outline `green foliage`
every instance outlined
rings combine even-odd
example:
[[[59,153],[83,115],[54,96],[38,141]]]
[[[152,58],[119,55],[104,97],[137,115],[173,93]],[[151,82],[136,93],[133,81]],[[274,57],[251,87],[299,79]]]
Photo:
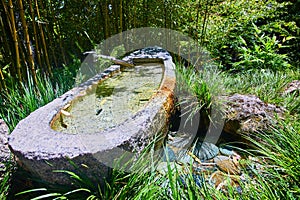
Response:
[[[239,71],[243,70],[260,69],[266,69],[279,70],[291,67],[290,66],[287,55],[282,54],[278,54],[279,49],[282,45],[276,40],[276,36],[270,37],[260,33],[262,32],[254,25],[256,33],[255,36],[256,41],[253,45],[253,47],[249,47],[246,41],[240,36],[240,40],[243,46],[237,46],[237,50],[239,53],[239,59],[240,61],[232,63],[233,69]]]
[[[271,103],[285,107],[289,112],[293,113],[297,113],[299,110],[299,103],[300,99],[295,94],[283,95],[284,90],[288,83],[292,82],[294,80],[299,80],[300,74],[300,70],[294,70],[276,71],[265,69],[267,70],[260,70],[258,69],[256,70],[236,73],[234,74],[226,72],[223,72],[220,77],[221,80],[224,84],[228,93],[231,94],[237,93],[248,94],[252,94],[257,96],[265,102]]]
[[[263,187],[256,192],[254,189],[250,195],[254,194],[258,197],[263,194],[268,195],[274,199],[297,199],[300,194],[300,189],[299,185],[300,179],[299,175],[300,171],[300,155],[299,151],[300,145],[300,136],[299,131],[300,129],[299,116],[295,118],[298,122],[286,120],[287,121],[283,121],[271,128],[269,133],[261,133],[260,136],[263,142],[258,142],[254,140],[249,138],[255,146],[255,153],[259,153],[261,156],[261,160],[265,160],[263,164],[265,166],[259,175],[256,171],[256,175],[260,176],[259,183],[264,182]],[[251,187],[259,189],[254,186]]]
[[[296,93],[285,96],[282,93],[285,86],[291,81],[300,79],[299,71],[293,69],[300,66],[300,34],[299,1],[259,1],[253,0],[223,1],[151,1],[138,0],[134,1],[73,1],[43,1],[39,2],[41,17],[37,18],[45,31],[51,62],[57,64],[53,79],[38,74],[38,85],[34,84],[29,73],[26,82],[16,87],[15,74],[16,69],[12,65],[14,48],[8,48],[3,44],[0,49],[0,63],[9,92],[0,96],[0,118],[4,119],[12,130],[20,120],[24,118],[31,112],[62,94],[72,87],[79,64],[78,60],[71,56],[67,57],[67,64],[70,59],[73,64],[59,68],[64,61],[64,52],[74,55],[79,55],[104,39],[123,30],[146,26],[172,28],[186,33],[204,45],[211,51],[214,58],[218,58],[221,64],[219,68],[228,69],[237,73],[220,72],[209,67],[198,73],[194,69],[177,66],[179,72],[177,78],[182,80],[183,84],[178,86],[183,88],[196,99],[194,113],[203,110],[209,113],[212,104],[220,101],[216,96],[226,93],[239,93],[254,94],[258,96],[264,101],[285,107],[290,112],[286,120],[270,129],[270,134],[261,134],[263,143],[252,141],[258,153],[262,155],[263,165],[263,171],[258,171],[253,168],[249,175],[245,175],[248,180],[242,186],[242,194],[238,194],[234,187],[229,187],[227,193],[218,190],[204,182],[201,188],[196,185],[191,171],[186,175],[185,184],[179,181],[180,173],[179,169],[172,170],[169,162],[168,167],[168,173],[164,176],[158,176],[154,168],[145,174],[142,170],[137,173],[126,173],[118,171],[113,171],[113,176],[103,187],[92,187],[89,181],[80,174],[64,170],[58,171],[69,175],[74,181],[77,188],[72,188],[67,191],[55,191],[45,188],[33,189],[19,194],[33,193],[39,195],[36,199],[52,198],[57,199],[232,199],[236,198],[245,199],[296,199],[300,196],[299,181],[300,167],[299,146],[299,122],[300,100]],[[9,188],[10,171],[8,171],[0,185],[0,199],[4,198]],[[13,46],[10,36],[4,37],[4,34],[0,34],[1,42]],[[39,39],[32,33],[32,25],[28,23],[31,38]],[[0,33],[6,33],[10,30],[3,25],[0,29]],[[124,49],[120,48],[115,50],[113,54],[118,55]],[[255,174],[256,182],[251,182],[250,175]],[[152,167],[152,163],[142,161],[140,162]],[[220,87],[221,83],[225,84],[227,91]],[[4,12],[0,12],[2,19],[6,19]],[[26,9],[28,19],[33,20]],[[19,36],[22,40],[22,31],[18,31]],[[42,56],[46,53],[42,49]],[[22,67],[26,74],[26,67]],[[40,70],[45,66],[39,66]],[[18,9],[13,10],[17,13]]]
[[[46,104],[61,95],[72,87],[74,82],[73,75],[78,63],[75,62],[73,65],[66,66],[62,69],[55,72],[55,76],[53,80],[48,77],[44,75],[38,74],[38,83],[36,86],[33,82],[33,80],[29,73],[27,75],[28,83],[22,83],[20,87],[16,85],[12,84],[8,87],[8,93],[3,93],[0,97],[0,116],[8,125],[11,131],[12,131],[19,121],[24,118],[32,112],[38,108]]]
[[[211,108],[212,104],[218,105],[221,101],[217,98],[220,94],[224,94],[225,89],[222,83],[222,79],[220,79],[221,72],[217,68],[215,65],[207,63],[205,67],[201,71],[197,71],[192,67],[185,68],[184,65],[177,63],[176,65],[176,70],[177,74],[176,78],[177,82],[177,89],[180,95],[181,92],[185,91],[189,93],[188,98],[193,97],[198,101],[194,102],[191,102],[195,104],[193,107],[197,109],[191,112],[194,113],[200,111],[204,111],[208,113]],[[186,103],[184,99],[182,103]]]
[[[230,185],[229,180],[225,191],[218,190],[208,182],[200,178],[206,175],[200,174],[196,175],[190,167],[186,165],[182,166],[176,165],[168,161],[165,174],[158,173],[153,163],[149,162],[149,157],[142,158],[137,162],[138,170],[129,174],[118,170],[113,170],[112,177],[103,187],[90,187],[86,180],[79,175],[69,171],[64,171],[73,179],[81,183],[68,191],[63,192],[50,190],[45,188],[32,189],[19,194],[33,193],[43,191],[43,193],[38,195],[36,199],[47,197],[57,197],[57,199],[159,199],[237,199],[297,199],[300,194],[299,179],[300,167],[300,155],[298,150],[300,147],[300,136],[298,132],[300,123],[286,120],[275,126],[271,129],[269,134],[265,133],[261,135],[264,143],[258,142],[250,138],[247,138],[252,141],[254,150],[250,150],[246,155],[257,156],[257,160],[249,160],[245,156],[244,165],[244,180],[239,182],[241,189],[240,194],[235,187]],[[149,166],[154,167],[148,172]],[[153,148],[152,144],[148,146]]]
[[[1,172],[2,176],[1,174],[0,185],[0,198],[1,200],[5,200],[9,191],[10,187],[11,176],[12,170],[13,165],[8,161],[7,163],[2,163],[4,164],[6,168],[6,172],[4,173]]]
[[[270,65],[274,68],[282,68],[286,66],[288,60],[295,67],[299,66],[299,58],[297,48],[298,50],[299,27],[293,20],[287,20],[284,16],[289,12],[287,10],[289,3],[279,3],[275,1],[249,1],[241,0],[239,1],[227,1],[212,7],[212,13],[210,22],[208,25],[208,34],[207,47],[212,52],[213,56],[219,59],[223,66],[222,69],[241,69],[244,67],[234,63],[239,62],[248,66],[254,64],[253,69],[257,66],[261,67],[263,62],[267,62],[266,67]],[[285,42],[285,49],[281,45]],[[282,62],[282,67],[279,66]],[[275,59],[274,62],[270,60]]]

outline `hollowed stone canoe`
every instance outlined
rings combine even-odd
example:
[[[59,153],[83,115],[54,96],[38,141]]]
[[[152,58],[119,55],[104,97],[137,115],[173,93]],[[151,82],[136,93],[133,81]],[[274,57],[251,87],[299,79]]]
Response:
[[[62,173],[54,173],[53,170],[75,170],[70,161],[76,165],[89,177],[93,180],[102,182],[104,177],[109,176],[114,160],[121,156],[122,152],[131,153],[136,156],[142,151],[157,134],[166,135],[169,123],[169,119],[174,107],[174,98],[173,94],[175,86],[175,79],[174,64],[170,55],[165,50],[154,48],[143,49],[143,57],[138,53],[134,53],[125,58],[134,62],[161,62],[163,66],[162,80],[158,89],[144,106],[132,116],[116,126],[93,133],[70,134],[53,130],[51,125],[63,115],[66,106],[90,91],[102,81],[120,70],[119,66],[114,65],[95,77],[65,93],[65,94],[33,112],[26,118],[19,122],[15,129],[9,136],[9,147],[18,160],[19,164],[34,175],[39,177],[45,181],[57,184],[68,184],[70,181],[67,175]]]

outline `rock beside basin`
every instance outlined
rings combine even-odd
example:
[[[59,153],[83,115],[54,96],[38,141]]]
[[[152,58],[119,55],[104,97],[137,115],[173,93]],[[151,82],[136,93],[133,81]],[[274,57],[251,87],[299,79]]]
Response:
[[[271,104],[266,103],[254,95],[249,95],[235,94],[231,96],[225,97],[226,111],[225,120],[225,124],[223,129],[224,131],[233,135],[237,138],[241,138],[241,134],[253,133],[259,131],[263,131],[268,130],[271,124],[275,121],[276,117],[283,117],[284,109],[278,106]]]
[[[2,178],[2,175],[6,172],[6,168],[5,163],[9,161],[10,157],[10,151],[8,147],[8,127],[4,121],[5,120],[0,119],[0,182]]]
[[[285,87],[285,88],[283,92],[283,95],[286,95],[295,93],[296,96],[299,96],[300,92],[300,80],[295,80],[291,82]]]

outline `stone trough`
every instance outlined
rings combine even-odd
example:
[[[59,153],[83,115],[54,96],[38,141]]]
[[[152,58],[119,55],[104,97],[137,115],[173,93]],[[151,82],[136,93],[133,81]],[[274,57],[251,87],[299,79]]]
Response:
[[[110,108],[105,109],[92,107],[90,112],[95,116],[88,118],[84,112],[84,107],[80,103],[84,102],[88,96],[93,96],[99,86],[110,79],[123,73],[119,66],[113,65],[107,69],[102,73],[95,76],[79,86],[74,88],[55,100],[33,112],[26,118],[19,123],[9,137],[9,147],[18,160],[18,162],[22,167],[36,176],[50,183],[59,184],[67,184],[71,181],[65,173],[54,173],[53,170],[74,170],[74,166],[70,164],[70,161],[80,168],[88,177],[95,181],[103,181],[103,178],[107,178],[115,162],[125,153],[136,156],[146,147],[157,134],[167,135],[169,119],[174,107],[174,100],[173,91],[175,87],[175,79],[174,64],[171,57],[168,52],[160,48],[146,48],[135,52],[123,59],[133,63],[137,66],[142,67],[153,64],[161,64],[162,70],[160,82],[155,90],[139,108],[132,113],[119,117],[116,124],[112,123],[102,128],[96,125],[102,122],[93,122],[97,117],[101,117]],[[76,106],[82,110],[83,114],[81,115],[75,112]],[[100,104],[104,104],[105,99],[110,97],[99,95],[103,98]],[[118,99],[118,94],[113,98]],[[119,104],[123,103],[116,101]]]

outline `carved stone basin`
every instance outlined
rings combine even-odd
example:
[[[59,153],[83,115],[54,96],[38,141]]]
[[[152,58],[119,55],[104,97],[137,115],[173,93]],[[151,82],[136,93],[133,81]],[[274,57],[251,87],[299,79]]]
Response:
[[[175,87],[175,79],[174,64],[169,53],[159,48],[147,48],[142,50],[143,56],[135,51],[124,59],[135,63],[135,67],[131,69],[120,69],[120,66],[114,65],[79,86],[74,88],[55,100],[33,112],[19,123],[9,137],[9,147],[18,160],[19,164],[26,170],[48,182],[64,184],[69,183],[68,177],[62,173],[53,173],[53,170],[73,170],[74,168],[70,161],[76,165],[87,175],[94,180],[101,181],[108,176],[115,160],[119,159],[124,152],[130,152],[136,156],[142,151],[157,134],[166,135],[170,116],[174,107],[173,91]],[[125,77],[125,82],[130,82],[126,78],[128,70],[133,73],[144,73],[145,84],[143,85],[140,79],[132,78],[131,86],[138,85],[132,88],[125,84],[121,85],[111,83],[110,79],[120,80]],[[143,86],[152,81],[148,77],[153,75],[153,70],[160,75],[157,85],[149,88]],[[130,90],[128,95],[124,94],[124,88]],[[110,86],[114,87],[112,93]]]

